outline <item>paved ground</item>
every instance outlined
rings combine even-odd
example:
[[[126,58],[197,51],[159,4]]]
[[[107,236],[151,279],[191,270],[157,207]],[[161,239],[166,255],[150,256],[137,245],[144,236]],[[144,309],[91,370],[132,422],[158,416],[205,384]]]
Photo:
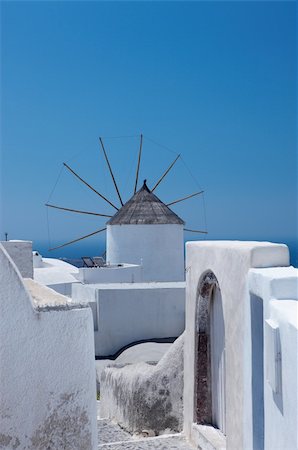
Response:
[[[101,450],[194,450],[186,441],[184,437],[179,434],[175,435],[169,435],[147,438],[133,436],[122,429],[117,424],[105,419],[98,419],[98,449]],[[99,408],[99,402],[98,403],[98,410]]]
[[[193,450],[193,447],[190,447],[186,442],[184,438],[178,436],[176,437],[158,437],[132,441],[126,441],[101,445],[100,444],[99,449],[106,450]]]
[[[131,440],[132,436],[128,433],[121,429],[118,425],[113,423],[109,420],[105,419],[99,419],[98,422],[98,440],[99,448],[105,448],[107,444],[123,441]],[[107,447],[110,448],[112,447]]]

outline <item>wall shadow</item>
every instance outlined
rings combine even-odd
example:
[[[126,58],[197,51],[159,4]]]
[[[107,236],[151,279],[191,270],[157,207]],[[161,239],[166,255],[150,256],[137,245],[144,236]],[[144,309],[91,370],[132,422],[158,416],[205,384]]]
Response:
[[[253,450],[264,450],[264,346],[263,313],[263,299],[251,293],[250,298],[251,326],[251,333],[252,349],[251,356],[252,378],[252,411],[253,445]]]

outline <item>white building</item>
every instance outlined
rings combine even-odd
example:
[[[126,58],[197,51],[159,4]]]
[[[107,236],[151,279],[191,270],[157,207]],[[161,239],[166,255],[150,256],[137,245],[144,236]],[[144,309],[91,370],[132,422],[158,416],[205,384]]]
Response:
[[[183,221],[153,194],[144,182],[142,188],[107,222],[107,265],[103,267],[81,268],[76,276],[81,283],[73,285],[72,296],[75,301],[88,302],[93,311],[96,355],[101,357],[113,355],[124,347],[140,340],[174,338],[183,332],[185,325],[185,302]]]
[[[72,298],[74,302],[87,303],[91,306],[93,312],[95,347],[95,356],[108,357],[115,354],[124,347],[139,341],[170,338],[175,338],[183,332],[185,327],[185,282],[144,282],[142,283],[120,283],[90,284],[86,285],[78,284],[73,285],[73,291]]]
[[[184,281],[184,245],[183,234],[184,222],[169,208],[150,191],[144,180],[144,185],[107,223],[107,249],[106,259],[108,263],[116,264],[123,263],[141,264],[143,268],[143,281]]]
[[[186,299],[186,323],[184,369],[185,378],[184,389],[184,431],[191,441],[202,448],[226,448],[230,450],[293,450],[297,448],[297,427],[298,411],[297,396],[298,288],[298,270],[289,265],[289,252],[286,245],[264,242],[213,241],[188,243],[186,254],[187,276]]]
[[[37,251],[33,251],[33,266],[34,280],[41,284],[49,287],[53,289],[57,292],[64,295],[71,296],[72,288],[72,284],[78,283],[78,279],[79,269],[63,260],[52,258],[43,258]]]

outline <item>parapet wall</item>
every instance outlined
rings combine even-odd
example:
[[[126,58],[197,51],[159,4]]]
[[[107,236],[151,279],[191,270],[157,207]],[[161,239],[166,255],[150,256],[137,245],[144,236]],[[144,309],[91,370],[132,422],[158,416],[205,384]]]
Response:
[[[99,267],[86,268],[86,267],[79,268],[78,274],[76,276],[79,282],[84,284],[105,283],[133,283],[142,281],[142,273],[143,269],[141,265],[123,264],[117,265],[111,265]]]
[[[124,428],[131,432],[140,432],[147,430],[157,435],[163,431],[172,432],[182,431],[183,422],[183,357],[184,335],[178,338],[156,366],[145,363],[139,363],[125,366],[121,368],[113,366],[104,369],[101,380],[101,416],[115,420]]]
[[[32,245],[32,241],[12,240],[9,241],[2,241],[0,242],[9,255],[20,272],[20,273],[23,278],[33,278],[33,262]]]
[[[1,318],[0,337],[0,357],[1,361],[0,380],[0,399],[1,421],[0,448],[11,450],[30,448],[30,450],[59,449],[78,449],[95,450],[97,446],[96,407],[96,388],[92,317],[90,308],[80,305],[70,304],[69,299],[31,280],[24,281],[5,249],[0,245],[0,314]]]
[[[75,284],[72,288],[72,297],[75,302],[89,302],[93,311],[95,346],[95,354],[100,357],[113,355],[124,347],[137,341],[161,338],[178,337],[185,329],[185,282],[160,282],[158,283],[122,283],[87,285]]]

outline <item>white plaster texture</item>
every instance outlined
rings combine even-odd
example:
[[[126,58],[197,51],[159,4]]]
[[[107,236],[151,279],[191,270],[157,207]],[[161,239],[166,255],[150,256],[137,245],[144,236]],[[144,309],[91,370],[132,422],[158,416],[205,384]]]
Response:
[[[72,288],[72,283],[78,283],[77,277],[79,269],[76,267],[62,260],[51,258],[43,258],[40,260],[39,256],[34,255],[33,260],[35,261],[34,266],[34,279],[39,283],[49,287],[59,293],[64,295],[71,296]]]
[[[107,250],[106,261],[112,263],[120,263],[124,262],[134,264],[142,264],[143,268],[143,273],[142,277],[143,281],[182,281],[185,279],[184,268],[184,254],[183,225],[167,224],[164,225],[158,224],[152,225],[107,225]]]
[[[115,362],[118,364],[127,364],[127,363],[131,364],[139,362],[158,362],[171,347],[173,345],[170,343],[146,342],[130,347],[121,353],[117,358]]]
[[[8,241],[2,241],[0,242],[10,256],[13,261],[17,267],[20,273],[23,278],[33,278],[33,266],[32,245],[32,241],[14,240]]]
[[[264,442],[264,450],[277,450],[281,449],[290,450],[298,448],[298,433],[297,429],[298,417],[298,269],[291,267],[280,267],[282,268],[253,269],[249,271],[248,279],[250,294],[257,296],[262,303],[264,326],[264,340],[257,345],[263,346],[264,356],[263,380]],[[252,418],[252,399],[251,385],[249,382],[246,386],[245,397],[246,401],[245,405],[247,429],[245,447],[249,450],[254,448],[254,442]],[[273,339],[264,323],[269,320],[277,328],[278,346],[279,354],[274,355],[270,351],[270,344],[269,339]],[[275,392],[269,381],[268,367],[278,368],[277,377],[280,377],[280,387]],[[247,380],[251,379],[253,370],[250,357],[246,368]],[[249,311],[246,318],[248,323],[253,320]],[[270,357],[274,361],[267,361]],[[250,328],[248,324],[248,333]]]
[[[96,356],[108,356],[113,355],[125,346],[138,341],[159,338],[177,337],[184,331],[185,325],[185,282],[160,282],[158,283],[122,283],[87,285],[73,284],[72,299],[77,302],[88,302],[92,308],[94,322],[95,352]]]
[[[95,450],[97,446],[95,376],[93,333],[91,309],[80,305],[69,305],[68,299],[31,280],[26,280],[26,288],[17,268],[5,250],[0,245],[0,314],[1,318],[0,337],[0,408],[1,420],[0,447],[7,450],[18,449],[43,450],[49,448],[56,450],[64,449]]]
[[[125,350],[114,360],[104,359],[96,360],[96,372],[97,390],[100,391],[100,381],[102,372],[106,366],[114,363],[118,365],[135,364],[133,363],[144,362],[157,363],[162,357],[170,348],[172,344],[170,343],[144,342],[146,343],[137,344],[130,347]]]
[[[38,251],[34,251],[32,252],[33,258],[33,269],[37,268],[41,268],[44,265],[42,256]]]
[[[173,431],[181,431],[183,424],[183,357],[184,335],[181,335],[156,365],[140,363],[123,366],[111,366],[104,369],[101,379],[101,404],[100,413],[102,417],[115,420],[125,429],[131,432],[141,432],[146,429],[150,433],[157,434]]]
[[[197,427],[192,426],[196,420],[196,413],[195,409],[196,401],[195,377],[196,373],[196,321],[198,288],[203,275],[207,272],[213,272],[218,281],[221,292],[225,330],[226,376],[226,444],[228,450],[247,450],[244,444],[244,429],[246,425],[244,421],[244,385],[245,381],[244,372],[244,344],[246,339],[244,327],[246,309],[246,305],[249,301],[247,285],[247,272],[252,267],[289,266],[289,253],[286,245],[263,242],[219,241],[205,241],[203,242],[190,242],[186,244],[186,325],[184,367],[185,378],[184,387],[184,429],[187,437],[194,442],[198,442]]]
[[[142,282],[142,266],[138,265],[119,263],[119,265],[111,265],[99,267],[89,268],[84,267],[79,269],[78,273],[76,276],[79,282],[84,284],[107,283],[127,283]]]
[[[196,437],[196,443],[195,448],[202,450],[226,450],[226,440],[223,434],[219,430],[215,428],[211,425],[204,425],[192,424],[193,433]]]

